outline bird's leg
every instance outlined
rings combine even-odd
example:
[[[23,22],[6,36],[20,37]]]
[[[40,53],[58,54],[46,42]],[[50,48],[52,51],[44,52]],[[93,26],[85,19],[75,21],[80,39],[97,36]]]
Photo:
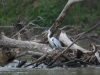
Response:
[[[57,55],[56,49],[54,47],[53,49],[53,53],[51,57],[52,58],[56,55]]]
[[[57,52],[56,48],[53,48],[53,51],[56,55],[58,51]]]

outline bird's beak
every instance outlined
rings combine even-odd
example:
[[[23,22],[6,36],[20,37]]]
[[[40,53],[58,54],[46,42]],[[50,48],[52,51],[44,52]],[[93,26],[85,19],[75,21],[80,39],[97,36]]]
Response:
[[[46,32],[42,32],[42,35],[46,34],[44,33]]]

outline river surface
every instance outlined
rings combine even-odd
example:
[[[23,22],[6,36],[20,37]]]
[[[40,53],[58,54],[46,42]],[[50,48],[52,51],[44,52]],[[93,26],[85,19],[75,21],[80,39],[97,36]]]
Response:
[[[59,68],[49,69],[29,69],[25,68],[27,69],[23,68],[20,69],[16,68],[18,69],[14,68],[0,68],[0,75],[100,75],[100,67],[91,67],[89,68],[71,68],[63,69]]]

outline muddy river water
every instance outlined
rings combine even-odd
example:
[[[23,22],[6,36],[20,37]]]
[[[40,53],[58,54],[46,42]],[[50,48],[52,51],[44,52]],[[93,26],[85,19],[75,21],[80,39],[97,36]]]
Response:
[[[91,67],[89,68],[71,68],[63,69],[59,68],[51,69],[28,69],[26,68],[27,69],[23,68],[19,69],[13,68],[0,68],[0,75],[100,75],[100,67]]]

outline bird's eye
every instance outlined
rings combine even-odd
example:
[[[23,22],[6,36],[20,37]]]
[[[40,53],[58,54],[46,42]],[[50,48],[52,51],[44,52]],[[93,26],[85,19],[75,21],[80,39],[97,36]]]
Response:
[[[51,40],[54,41],[54,39]]]
[[[48,31],[49,29],[50,28],[46,28],[45,31]]]

